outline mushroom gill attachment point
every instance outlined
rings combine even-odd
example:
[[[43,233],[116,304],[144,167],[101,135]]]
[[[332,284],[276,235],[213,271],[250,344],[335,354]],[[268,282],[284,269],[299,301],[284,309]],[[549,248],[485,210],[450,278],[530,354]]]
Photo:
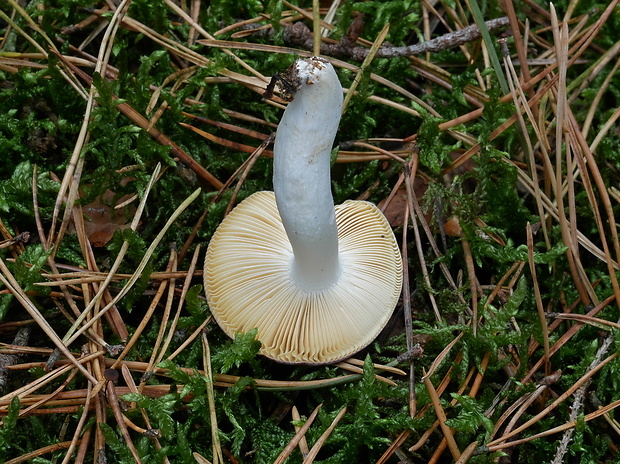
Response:
[[[256,328],[262,345],[261,353],[279,362],[317,364],[331,363],[349,357],[373,341],[388,321],[399,299],[402,285],[402,258],[391,227],[379,209],[371,203],[363,201],[349,201],[334,207],[330,179],[330,154],[340,118],[342,103],[342,89],[332,65],[321,57],[297,60],[289,74],[297,87],[293,101],[289,103],[278,127],[274,149],[274,192],[257,192],[243,201],[224,219],[211,239],[205,262],[205,288],[210,310],[221,328],[230,336]]]

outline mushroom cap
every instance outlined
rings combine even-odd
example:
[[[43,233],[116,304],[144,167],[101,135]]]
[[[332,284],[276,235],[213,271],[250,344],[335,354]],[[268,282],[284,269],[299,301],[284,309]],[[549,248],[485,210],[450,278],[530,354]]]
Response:
[[[402,283],[402,258],[391,227],[379,209],[371,203],[363,201],[348,201],[335,207],[338,232],[339,254],[342,270],[340,277],[333,285],[322,291],[301,290],[291,279],[290,274],[293,253],[277,209],[273,192],[264,191],[253,194],[238,205],[222,222],[213,236],[207,251],[204,274],[206,294],[211,312],[224,332],[230,336],[258,328],[257,338],[262,342],[261,354],[280,362],[291,363],[324,364],[335,362],[348,357],[365,347],[375,339],[388,321],[399,299]]]

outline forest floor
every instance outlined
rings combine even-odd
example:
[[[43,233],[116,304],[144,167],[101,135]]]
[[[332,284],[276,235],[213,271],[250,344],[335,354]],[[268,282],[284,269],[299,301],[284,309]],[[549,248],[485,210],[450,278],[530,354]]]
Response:
[[[236,0],[0,1],[0,359],[0,463],[234,463],[619,462],[620,425],[614,411],[620,404],[620,309],[618,214],[620,207],[620,134],[616,124],[620,111],[620,18],[615,1],[609,3],[521,1],[484,2]],[[392,226],[405,262],[403,292],[388,326],[368,347],[347,360],[327,365],[281,364],[260,354],[261,344],[252,330],[230,339],[212,318],[203,285],[204,253],[218,225],[236,204],[259,190],[272,190],[272,137],[287,101],[279,86],[270,98],[263,97],[272,77],[285,72],[297,57],[320,55],[332,63],[345,90],[345,105],[333,153],[332,186],[335,203],[357,198],[378,204]]]

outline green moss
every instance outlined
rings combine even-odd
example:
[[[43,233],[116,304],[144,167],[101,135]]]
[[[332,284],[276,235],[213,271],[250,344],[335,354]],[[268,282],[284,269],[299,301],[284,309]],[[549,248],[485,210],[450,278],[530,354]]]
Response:
[[[489,291],[516,262],[528,262],[525,225],[539,221],[535,200],[521,187],[516,166],[523,162],[523,139],[516,125],[495,136],[494,131],[514,114],[513,102],[502,103],[495,70],[486,69],[476,42],[468,45],[470,60],[457,47],[432,54],[430,60],[450,73],[449,89],[415,73],[408,58],[375,59],[366,70],[341,122],[334,155],[355,140],[417,136],[418,174],[428,179],[428,189],[420,200],[443,256],[436,257],[423,234],[421,239],[431,286],[425,282],[411,235],[409,252],[415,337],[424,341],[425,355],[414,362],[418,411],[432,402],[420,376],[459,333],[463,335],[430,378],[436,386],[448,375],[450,382],[441,400],[460,448],[486,440],[493,425],[511,404],[535,388],[518,383],[542,354],[542,348],[533,349],[532,340],[542,343],[542,329],[527,266],[510,291],[488,302]],[[211,80],[225,69],[247,75],[247,71],[223,50],[198,43],[191,47],[210,61],[190,75],[168,81],[181,67],[192,65],[143,34],[123,25],[117,33],[109,62],[119,71],[116,77],[92,75],[99,96],[89,122],[90,137],[80,154],[84,161],[78,204],[87,205],[112,191],[110,206],[126,194],[143,195],[157,162],[166,168],[150,194],[138,231],[118,231],[107,247],[94,250],[99,269],[107,270],[125,241],[130,245],[120,271],[132,273],[152,240],[182,199],[201,184],[169,151],[118,110],[123,102],[150,119],[163,101],[167,105],[154,126],[223,182],[250,156],[208,141],[178,123],[198,123],[184,116],[186,112],[269,134],[273,128],[231,117],[225,110],[233,110],[277,123],[283,110],[263,101],[259,93],[241,84]],[[222,444],[240,462],[272,463],[295,433],[288,409],[294,403],[306,418],[322,402],[323,406],[306,437],[313,444],[345,405],[348,411],[326,442],[316,461],[333,463],[376,462],[399,433],[411,432],[400,451],[410,448],[436,420],[431,408],[422,418],[409,418],[409,380],[395,375],[396,387],[377,381],[371,361],[390,363],[407,349],[403,332],[376,342],[366,350],[363,374],[354,381],[329,387],[295,391],[257,388],[253,378],[303,381],[334,378],[343,374],[338,367],[281,366],[259,356],[255,330],[230,339],[213,323],[208,326],[214,373],[240,376],[233,387],[215,389],[215,410]],[[10,232],[36,231],[32,193],[35,164],[39,211],[46,231],[50,226],[60,179],[69,165],[87,104],[62,75],[54,56],[40,68],[23,67],[16,73],[0,72],[0,217]],[[172,379],[154,376],[147,383],[167,382],[169,391],[159,398],[137,395],[124,397],[146,409],[153,426],[163,431],[159,450],[150,439],[131,433],[143,463],[193,462],[193,450],[212,460],[211,406],[207,395],[210,379],[181,368],[203,368],[202,342],[197,338],[171,362],[163,364]],[[149,272],[166,268],[171,246],[182,247],[205,209],[208,214],[187,256],[177,267],[184,271],[198,242],[204,250],[233,196],[229,189],[213,204],[216,192],[206,184],[199,198],[172,227],[140,279],[118,307],[131,333],[138,326],[158,284],[148,280]],[[390,21],[389,43],[398,46],[416,43],[421,38],[421,1],[344,1],[337,8],[331,39],[340,40],[358,13],[364,13],[362,37],[373,42],[386,23]],[[13,399],[0,427],[0,462],[57,442],[64,423],[72,428],[83,411],[18,418],[19,402]],[[579,298],[573,281],[560,228],[552,221],[549,250],[540,233],[534,237],[534,261],[544,305],[566,308]],[[203,3],[198,22],[209,31],[266,13],[275,34],[245,39],[224,35],[217,38],[283,46],[283,1],[221,0]],[[402,170],[396,161],[376,161],[333,165],[333,194],[338,203],[367,192],[375,203],[389,195]],[[86,19],[99,4],[81,0],[30,2],[26,10],[67,56],[94,30],[95,24],[69,33],[65,28]],[[36,286],[47,267],[48,254],[34,237],[15,261],[5,249],[1,255],[23,288],[60,335],[69,328],[46,287]],[[552,367],[562,366],[563,375],[552,391],[562,392],[583,376],[609,329],[585,324],[552,358]],[[163,3],[133,0],[127,14],[178,44],[187,44],[191,27]],[[477,70],[491,83],[483,97],[483,116],[453,128],[480,143],[481,149],[466,166],[445,176],[446,168],[470,146],[438,127],[442,123],[471,112],[476,106],[466,98],[470,89],[479,85]],[[611,433],[595,421],[586,424],[580,416],[568,459],[610,460]],[[190,286],[169,351],[175,350],[209,316],[199,275]],[[477,308],[482,322],[474,334],[471,324],[471,291],[461,237],[441,236],[443,225],[450,216],[457,216],[471,249],[475,272],[484,289]],[[612,129],[594,153],[605,186],[616,186],[620,159],[617,148],[619,136]],[[237,56],[266,76],[287,68],[296,56],[255,50],[235,50]],[[615,292],[606,264],[581,246],[579,256],[601,302]],[[91,418],[87,425],[100,428],[106,440],[108,463],[134,462],[111,414],[104,425]],[[590,390],[603,405],[618,399],[620,361],[613,360],[598,373]],[[271,189],[272,161],[265,157],[258,159],[235,198],[237,202],[258,190]],[[126,359],[141,361],[149,358],[163,322],[159,307]],[[580,185],[575,198],[578,229],[600,247],[595,214]],[[583,57],[590,65],[617,42],[618,15],[612,15]],[[605,99],[594,114],[588,144],[617,109],[620,87],[614,76]],[[606,67],[570,103],[577,122],[582,123],[608,72]],[[523,444],[512,453],[513,462],[534,462],[555,452],[557,441],[546,439]],[[86,266],[78,237],[68,233],[55,251],[57,263]],[[422,97],[440,116],[436,118],[387,86],[370,79],[373,72]],[[0,320],[10,322],[25,318],[22,306],[1,287]],[[523,437],[566,423],[571,410],[563,405],[555,414],[534,424]],[[473,369],[484,369],[484,376],[476,397],[455,393]],[[6,35],[2,51],[36,52],[22,36],[1,26]],[[402,451],[413,461],[427,462],[441,441],[436,433],[415,452]],[[13,389],[45,374],[41,367],[12,376],[9,387]],[[256,146],[257,140],[205,125],[199,127],[218,136]],[[375,95],[421,112],[421,118],[367,99]],[[503,15],[495,0],[478,3],[485,18]],[[582,82],[587,68],[577,63],[569,72],[570,82]],[[15,21],[43,45],[45,41],[17,14]],[[348,88],[356,73],[339,67],[339,77]],[[616,322],[618,310],[609,306],[597,316]],[[433,292],[443,319],[437,322],[427,292]],[[83,51],[97,57],[100,43],[98,35]],[[37,462],[62,461],[63,451],[39,458]],[[550,338],[555,343],[572,323],[564,322]],[[444,263],[459,287],[453,289],[439,265]],[[492,462],[495,454],[482,454],[470,462]],[[66,388],[71,390],[85,387],[78,375]],[[527,4],[516,4],[517,16],[524,22]],[[147,112],[155,88],[162,88],[155,106]],[[104,323],[104,338],[109,342],[118,339]],[[126,412],[135,423],[143,424],[139,411]],[[595,5],[577,4],[574,17]],[[50,346],[37,332],[32,344]],[[507,383],[506,369],[517,366],[515,376]],[[289,462],[302,462],[301,453],[294,451]],[[62,378],[41,391],[48,393],[59,386]],[[487,237],[492,233],[504,239],[504,246]],[[616,331],[610,353],[619,350]],[[113,295],[123,283],[112,282],[110,289]],[[612,199],[613,212],[618,216],[620,206]],[[525,421],[535,412],[533,407],[522,416]],[[69,289],[81,298],[82,287]],[[563,12],[568,1],[555,4]],[[200,91],[202,103],[192,103]],[[438,24],[435,34],[447,32]],[[536,139],[528,123],[528,137]],[[12,342],[9,332],[1,341]]]

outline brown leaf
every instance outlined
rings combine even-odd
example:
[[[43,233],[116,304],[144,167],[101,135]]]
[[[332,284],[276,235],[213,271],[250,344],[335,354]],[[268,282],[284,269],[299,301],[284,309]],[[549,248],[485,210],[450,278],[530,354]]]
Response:
[[[387,198],[379,202],[378,206],[383,212],[389,223],[393,227],[395,227],[403,225],[404,219],[404,213],[408,203],[406,189],[404,185],[402,185],[384,209],[384,205],[387,203]],[[413,190],[419,203],[427,189],[428,184],[426,180],[419,178],[415,178],[413,185]],[[431,218],[427,218],[428,221]]]
[[[136,208],[133,204],[128,205],[116,211],[110,204],[114,197],[114,192],[107,190],[102,198],[98,198],[90,204],[81,206],[84,216],[84,228],[89,242],[95,247],[102,247],[106,245],[118,229],[122,230],[129,227]],[[130,197],[126,196],[119,199],[117,203],[118,205]]]

